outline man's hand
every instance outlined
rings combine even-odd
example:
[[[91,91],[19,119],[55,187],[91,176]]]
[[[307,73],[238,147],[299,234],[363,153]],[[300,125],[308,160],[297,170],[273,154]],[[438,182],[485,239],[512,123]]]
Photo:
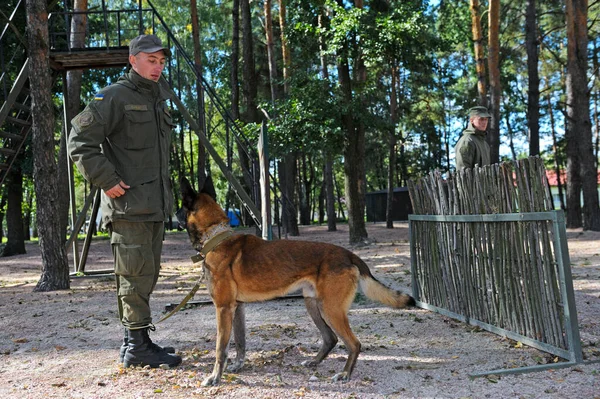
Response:
[[[111,198],[116,198],[121,196],[125,194],[126,190],[130,188],[130,186],[129,186],[122,181],[119,182],[119,183],[109,190],[104,192],[106,195]]]

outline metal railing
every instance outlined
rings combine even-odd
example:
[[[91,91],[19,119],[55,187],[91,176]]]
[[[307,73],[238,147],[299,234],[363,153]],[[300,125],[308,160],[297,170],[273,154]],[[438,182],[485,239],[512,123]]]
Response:
[[[27,45],[25,37],[25,26],[19,26],[14,22],[21,12],[24,17],[25,9],[25,0],[19,0],[0,33],[0,104],[5,102],[19,72],[27,57]]]

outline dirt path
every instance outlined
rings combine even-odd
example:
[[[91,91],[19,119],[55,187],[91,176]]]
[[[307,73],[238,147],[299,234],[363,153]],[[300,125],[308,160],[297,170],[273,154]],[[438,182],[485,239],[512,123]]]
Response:
[[[343,368],[346,352],[339,344],[327,360],[314,370],[301,367],[300,363],[316,353],[319,343],[318,332],[307,315],[301,300],[289,299],[253,304],[247,306],[248,362],[239,374],[225,374],[223,384],[215,388],[204,388],[199,385],[212,368],[216,333],[213,305],[189,308],[159,325],[152,337],[155,341],[175,346],[184,358],[183,365],[173,370],[122,369],[117,360],[122,330],[117,320],[113,278],[103,277],[74,279],[68,292],[31,293],[40,275],[41,263],[38,247],[28,243],[26,255],[0,259],[0,398],[188,398],[192,397],[241,398],[395,398],[422,397],[479,398],[600,398],[600,363],[535,373],[471,379],[469,373],[530,365],[552,361],[551,356],[529,347],[516,347],[514,342],[425,310],[415,309],[396,311],[365,301],[355,302],[350,314],[351,325],[363,346],[352,380],[347,383],[333,383],[328,379]],[[572,230],[568,235],[582,345],[586,360],[600,360],[600,233]],[[410,264],[407,224],[398,222],[393,230],[385,229],[385,224],[368,224],[369,236],[375,242],[365,247],[351,249],[366,261],[378,277],[393,286],[408,291],[410,283]],[[191,268],[190,256],[194,254],[184,233],[169,233],[165,243],[162,274],[153,297],[154,319],[158,320],[168,304],[178,303],[197,279],[201,271]],[[303,227],[300,238],[347,246],[348,237],[347,226],[340,226],[340,232],[328,233],[325,227]],[[100,239],[92,245],[87,270],[112,268],[112,259],[108,242]],[[200,290],[194,300],[209,299],[206,291]]]

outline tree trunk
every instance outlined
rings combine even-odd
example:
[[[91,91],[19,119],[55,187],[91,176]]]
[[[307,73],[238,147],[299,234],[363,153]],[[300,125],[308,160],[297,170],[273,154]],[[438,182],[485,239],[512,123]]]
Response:
[[[57,163],[55,158],[54,131],[54,111],[51,94],[51,82],[49,61],[47,1],[43,0],[28,0],[26,4],[30,71],[29,76],[31,89],[33,122],[32,129],[33,171],[37,201],[37,221],[42,259],[42,274],[36,286],[34,291],[47,291],[70,288],[69,271],[66,250],[63,244],[64,238],[64,233],[61,229],[60,216],[56,211],[59,207],[60,198],[58,190]]]
[[[395,175],[397,177],[396,186],[403,187],[407,185],[408,177],[409,179],[407,160],[405,154],[406,148],[404,144],[410,142],[409,137],[410,133],[404,133],[400,128],[396,133],[397,155],[396,157],[397,163]],[[406,97],[406,93],[402,90],[406,87],[406,75],[404,72],[401,76],[397,69],[396,77],[398,81],[396,85],[397,91],[397,102]]]
[[[331,155],[324,149],[324,155],[325,161],[323,178],[326,192],[326,202],[328,231],[337,231],[337,225],[335,207],[335,199],[333,175],[333,160]],[[324,90],[328,90],[329,84],[328,62],[325,53],[326,50],[323,38],[320,34],[319,40],[321,67],[321,73],[324,84]],[[318,25],[322,30],[324,26],[325,11],[323,8],[318,17]]]
[[[296,200],[296,185],[297,181],[296,177],[297,167],[297,155],[295,152],[291,152],[283,157],[279,169],[280,173],[284,174],[280,178],[282,201],[282,222],[285,232],[292,236],[299,236],[300,234],[298,224],[298,215],[297,208],[298,204]]]
[[[23,192],[23,176],[21,168],[13,166],[8,174],[7,195],[7,214],[6,218],[7,228],[7,242],[2,252],[2,256],[11,256],[19,254],[26,254],[25,246],[23,216],[22,212]]]
[[[447,92],[444,82],[446,81],[448,74],[447,68],[442,64],[444,63],[438,61],[437,66],[440,76],[438,88],[439,92],[442,93],[442,97],[443,99],[441,104],[442,106],[441,110],[442,114],[441,123],[442,136],[444,141],[444,148],[446,156],[446,170],[450,173],[450,156],[451,152],[450,147],[450,136],[448,122],[448,101],[450,101]]]
[[[252,30],[250,0],[241,0],[240,6],[242,26],[242,47],[243,67],[242,71],[243,81],[242,87],[243,99],[245,107],[242,117],[243,121],[247,123],[255,123],[260,121],[257,106],[257,88],[258,82],[255,67]],[[250,172],[255,168],[254,161],[249,159],[245,151],[238,147],[238,155],[244,171],[244,181],[247,189],[255,202],[255,204],[260,210],[260,200],[257,191],[259,174]]]
[[[582,227],[582,219],[580,198],[582,185],[580,171],[580,160],[578,150],[578,143],[582,122],[578,119],[580,102],[585,102],[585,93],[577,92],[582,88],[577,83],[582,80],[581,73],[581,68],[577,68],[577,55],[578,49],[577,45],[575,13],[573,0],[567,0],[566,5],[566,19],[568,44],[567,49],[567,74],[566,79],[567,101],[567,115],[565,136],[567,159],[567,227],[574,228]]]
[[[240,26],[239,13],[240,5],[239,0],[233,0],[232,5],[232,34],[231,57],[231,114],[234,121],[240,119],[239,102],[239,42],[240,44],[239,35]],[[233,155],[233,148],[235,140],[230,139],[230,128],[228,124],[226,127],[227,139],[227,154],[228,166],[231,170]],[[228,184],[226,197],[227,201],[226,211],[228,211],[230,201],[233,196],[232,188],[231,184]]]
[[[303,225],[310,225],[309,204],[310,199],[309,194],[309,184],[307,180],[307,169],[306,154],[302,154],[298,159],[299,163],[298,186],[299,202],[300,224]]]
[[[409,179],[407,167],[408,167],[405,155],[405,142],[407,142],[407,139],[401,129],[398,133],[398,137],[397,141],[400,143],[398,150],[399,168],[399,173],[397,173],[398,177],[398,186],[402,187],[407,185],[408,177]]]
[[[291,236],[299,236],[298,217],[296,197],[296,179],[297,161],[298,157],[296,152],[293,151],[283,156],[279,170],[282,175],[280,180],[282,193],[282,223],[284,227],[284,231]],[[279,10],[279,18],[282,56],[283,64],[283,81],[284,97],[289,96],[290,89],[289,78],[289,69],[291,62],[291,56],[286,36],[285,35],[287,29],[286,18],[287,2],[284,0],[278,0]]]
[[[232,29],[231,75],[231,96],[232,118],[235,120],[239,119],[240,115],[239,108],[239,75],[238,71],[239,57],[239,7],[240,9],[239,0],[233,0],[232,11],[232,18],[233,22]]]
[[[291,236],[299,236],[299,231],[297,219],[297,213],[295,203],[295,193],[296,159],[296,155],[292,153],[285,155],[279,167],[280,175],[280,181],[282,192],[282,225],[283,223],[285,233]]]
[[[355,118],[355,135],[352,140],[353,151],[355,155],[352,168],[356,170],[356,174],[352,177],[357,179],[358,197],[355,199],[359,209],[355,209],[355,220],[349,227],[351,231],[354,225],[355,232],[350,231],[351,242],[357,243],[365,241],[368,237],[365,222],[366,194],[367,187],[366,180],[365,151],[365,123],[363,118]],[[361,105],[361,109],[368,110],[368,102],[364,92],[367,79],[367,70],[362,49],[360,36],[354,44],[354,52],[357,56],[355,62],[354,69],[356,72],[356,84],[354,88],[357,89],[358,98]],[[364,7],[364,0],[354,0],[355,7],[362,10]],[[354,236],[356,241],[352,241]]]
[[[507,128],[507,134],[509,138],[509,147],[511,152],[512,160],[516,162],[517,160],[517,155],[514,143],[514,133],[510,120],[510,114],[506,112],[505,117],[505,121]],[[507,104],[506,99],[504,99],[504,105],[505,109],[509,109],[509,106]]]
[[[287,4],[286,0],[278,0],[279,10],[279,15],[281,42],[283,61],[283,76],[284,92],[287,97],[290,91],[289,75],[289,71],[291,63],[291,57],[288,42],[285,34],[287,30],[286,18],[286,14]]]
[[[598,169],[598,161],[600,145],[600,121],[598,104],[599,98],[599,91],[596,89],[594,92],[594,132],[595,136],[594,145],[594,154],[595,168]],[[600,78],[600,64],[598,60],[598,50],[596,44],[597,38],[594,43],[593,68],[595,72],[597,81]]]
[[[295,189],[294,179],[296,158],[293,153],[284,156],[279,168],[280,173],[283,173],[280,179],[280,185],[282,200],[282,213],[281,218],[285,233],[294,236],[299,236],[299,231],[295,209],[295,197],[294,193]],[[281,98],[275,52],[272,16],[272,7],[271,0],[265,0],[264,4],[265,26],[266,43],[267,51],[270,83],[271,99],[274,104]],[[289,50],[286,56],[287,43],[284,36],[285,18],[285,4],[280,0],[279,3],[280,8],[279,13],[281,33],[282,49],[284,53],[284,62],[289,62]],[[288,94],[289,86],[286,81],[284,89],[286,95]],[[287,74],[287,63],[284,67],[284,75]]]
[[[34,196],[31,190],[27,190],[26,195],[25,201],[27,205],[27,209],[24,216],[24,220],[25,238],[27,241],[31,240],[31,235],[33,230],[32,228],[32,218],[33,200]],[[37,226],[34,223],[33,227]]]
[[[279,86],[275,52],[273,36],[273,27],[271,7],[271,0],[265,0],[264,4],[265,26],[266,44],[268,59],[271,95],[271,99],[275,104],[280,99],[279,90]]]
[[[300,171],[301,172],[299,181],[300,205],[300,220],[302,225],[309,225],[312,223],[311,196],[314,179],[314,172],[312,166],[312,164],[306,154],[303,154],[301,158],[301,163],[302,167]]]
[[[567,219],[568,227],[579,227],[582,221],[584,230],[600,231],[600,205],[598,194],[597,171],[594,163],[589,103],[589,93],[587,86],[588,36],[587,27],[587,16],[588,0],[567,0],[566,14],[567,22],[567,113],[570,123],[567,124],[567,188],[568,196],[567,200],[568,208],[567,217],[573,218],[573,224]],[[578,204],[580,187],[583,191],[583,221],[580,212],[577,217],[578,208],[570,210],[576,200]],[[580,167],[577,174],[574,170],[576,166]],[[572,188],[568,187],[573,184],[578,184]]]
[[[320,187],[318,199],[318,224],[321,225],[324,223],[325,219],[325,215],[326,193],[326,188],[325,181],[323,178],[323,180]],[[324,173],[323,176],[324,178]]]
[[[393,221],[393,209],[394,197],[395,177],[396,155],[396,150],[397,140],[395,132],[397,121],[397,95],[396,91],[397,77],[397,73],[396,66],[392,64],[390,70],[391,80],[390,103],[390,107],[391,127],[389,133],[388,151],[389,157],[388,161],[387,182],[386,220],[386,228],[390,229],[394,228]]]
[[[190,4],[192,28],[192,32],[194,51],[194,60],[196,71],[199,76],[203,75],[202,56],[200,37],[200,32],[198,18],[197,0],[191,0]],[[196,80],[196,95],[198,111],[198,123],[204,134],[208,137],[207,126],[205,114],[204,91],[200,79]],[[207,163],[207,155],[204,147],[199,140],[197,146],[198,151],[197,164],[197,181],[201,187],[206,179],[207,173],[205,166]]]
[[[341,116],[343,129],[345,136],[343,153],[344,157],[345,188],[346,204],[348,211],[349,237],[351,244],[355,244],[365,241],[368,237],[364,220],[364,208],[361,208],[361,203],[360,196],[363,177],[361,174],[361,168],[357,166],[360,161],[360,152],[358,147],[363,141],[358,137],[359,133],[354,124],[353,116],[345,110]],[[340,84],[343,94],[343,102],[346,109],[351,109],[352,99],[352,90],[349,65],[346,60],[341,57],[338,60],[338,73]],[[362,161],[364,164],[364,157]]]
[[[3,228],[1,228],[3,224],[5,216],[4,210],[6,205],[7,200],[6,199],[7,197],[6,190],[2,190],[0,193],[0,244],[1,243],[4,237],[4,233]]]
[[[561,208],[564,212],[566,210],[566,206],[564,201],[563,186],[561,176],[561,168],[559,158],[554,118],[554,114],[551,101],[549,95],[547,96],[548,106],[548,112],[550,123],[550,128],[553,142],[552,149],[554,163],[554,167],[555,173],[557,177],[557,186],[560,204],[561,204]]]
[[[242,28],[242,33],[243,73],[243,83],[242,88],[245,105],[245,122],[252,123],[259,122],[257,104],[257,77],[255,67],[251,18],[250,0],[241,0]]]
[[[528,71],[528,110],[527,114],[529,137],[529,155],[534,156],[539,155],[540,151],[539,136],[539,125],[540,111],[539,107],[540,97],[539,85],[540,81],[538,71],[539,53],[537,33],[536,0],[527,0],[526,15],[526,25],[525,29],[526,37],[527,61]]]
[[[339,183],[335,180],[335,175],[331,174],[333,175],[333,181],[335,190],[337,194],[337,198],[339,216],[342,220],[346,220],[346,217],[341,199],[343,198],[343,194],[341,192]]]
[[[335,207],[335,200],[333,172],[333,162],[330,156],[325,161],[324,175],[326,191],[327,222],[328,226],[328,231],[337,231],[337,225]]]
[[[478,97],[477,104],[483,106],[487,106],[486,72],[485,69],[483,40],[481,22],[481,18],[479,14],[479,0],[470,0],[470,6],[472,22],[472,32],[474,44],[474,49],[476,64]]]
[[[490,94],[490,111],[492,116],[488,130],[487,139],[490,145],[490,153],[491,163],[499,163],[499,157],[500,135],[499,129],[501,94],[499,60],[499,46],[500,48],[499,37],[500,0],[489,0],[489,31],[488,60],[489,72]]]

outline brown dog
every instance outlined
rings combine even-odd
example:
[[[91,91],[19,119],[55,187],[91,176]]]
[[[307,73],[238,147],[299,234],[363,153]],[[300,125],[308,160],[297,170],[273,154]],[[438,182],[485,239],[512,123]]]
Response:
[[[227,348],[233,326],[237,357],[229,370],[238,371],[243,365],[245,354],[245,319],[243,303],[269,300],[297,290],[302,290],[308,312],[322,335],[322,346],[314,359],[303,363],[308,366],[317,366],[335,346],[339,336],[343,341],[349,353],[344,369],[333,377],[334,381],[349,379],[360,351],[361,344],[350,329],[347,314],[359,285],[367,297],[395,308],[403,308],[415,303],[411,296],[389,289],[376,280],[365,263],[357,256],[348,250],[331,244],[290,240],[266,241],[253,235],[231,235],[226,214],[215,201],[216,196],[212,182],[209,176],[200,193],[196,193],[185,178],[181,181],[183,213],[178,213],[194,247],[204,256],[208,290],[216,307],[217,329],[216,360],[212,374],[203,381],[203,385],[217,385],[220,381],[227,359]]]

